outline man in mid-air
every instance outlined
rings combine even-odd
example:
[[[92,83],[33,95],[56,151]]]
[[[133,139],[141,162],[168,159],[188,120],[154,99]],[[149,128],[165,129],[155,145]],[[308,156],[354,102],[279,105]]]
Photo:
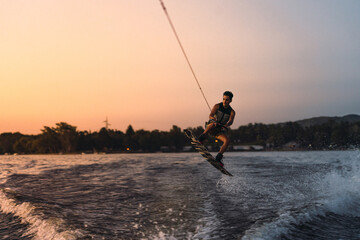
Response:
[[[217,154],[216,159],[218,161],[223,165],[222,158],[223,158],[223,154],[226,150],[229,144],[230,140],[228,136],[228,131],[234,120],[235,112],[230,105],[232,101],[233,95],[230,91],[226,91],[223,95],[223,101],[220,103],[214,105],[209,116],[209,120],[206,125],[206,128],[202,134],[197,139],[202,143],[207,137],[208,133],[212,135],[217,139],[223,142],[223,144],[220,149],[219,153]]]

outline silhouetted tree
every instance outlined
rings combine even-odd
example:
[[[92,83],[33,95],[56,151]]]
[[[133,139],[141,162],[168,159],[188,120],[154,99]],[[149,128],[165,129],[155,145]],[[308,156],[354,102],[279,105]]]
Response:
[[[78,138],[78,133],[76,130],[77,127],[71,125],[64,122],[59,122],[61,123],[56,123],[56,127],[54,130],[61,145],[61,150],[66,153],[74,152],[76,150]]]
[[[184,135],[179,127],[175,125],[173,125],[172,128],[169,133],[170,146],[175,148],[176,151],[180,151],[184,145],[185,140]]]
[[[25,154],[33,153],[32,142],[33,144],[34,138],[30,136],[24,136],[17,140],[13,146],[14,152],[19,153],[27,153]]]
[[[14,153],[14,149],[13,147],[16,142],[25,135],[20,134],[22,133],[17,132],[15,133],[2,133],[0,136],[0,152],[5,153]]]
[[[135,132],[132,126],[130,125],[129,125],[125,133],[125,147],[130,149],[131,151],[133,150],[137,150],[138,148],[137,140],[135,134]]]
[[[41,129],[42,133],[33,143],[33,147],[37,153],[56,153],[60,152],[61,148],[61,144],[60,142],[57,134],[55,128],[44,126],[44,129]]]

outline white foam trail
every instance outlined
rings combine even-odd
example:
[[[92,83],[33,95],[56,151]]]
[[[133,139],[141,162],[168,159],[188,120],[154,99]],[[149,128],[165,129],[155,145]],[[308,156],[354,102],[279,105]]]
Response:
[[[307,212],[299,213],[283,212],[285,213],[280,214],[278,218],[273,221],[269,223],[261,224],[258,225],[256,224],[251,228],[245,232],[245,234],[242,238],[242,240],[267,240],[278,239],[281,235],[285,234],[286,235],[294,226],[299,225],[308,221],[309,221],[315,217],[320,215],[324,216],[324,212],[319,208],[315,208],[312,210],[308,210]]]
[[[283,234],[287,234],[295,226],[311,221],[320,216],[325,216],[329,211],[336,214],[356,217],[360,217],[360,206],[359,202],[360,198],[360,165],[358,152],[355,152],[356,156],[350,155],[348,159],[342,159],[338,166],[335,165],[333,170],[329,172],[320,180],[321,182],[309,187],[316,188],[318,195],[318,199],[311,208],[305,208],[300,212],[295,212],[285,211],[272,221],[267,223],[257,223],[247,230],[242,240],[264,240],[277,239]]]
[[[62,230],[60,229],[64,221],[63,219],[57,218],[43,219],[35,213],[35,207],[29,203],[25,202],[18,204],[12,199],[8,197],[4,190],[0,189],[0,209],[3,213],[8,214],[12,214],[20,218],[23,224],[29,224],[29,228],[25,235],[34,236],[34,240],[74,240],[83,235],[80,230]]]
[[[356,217],[360,216],[359,206],[360,207],[359,201],[360,199],[360,192],[359,169],[357,168],[352,170],[351,174],[348,176],[344,176],[337,172],[332,172],[327,175],[324,180],[325,186],[327,186],[328,191],[324,204],[331,212],[342,215],[346,215]]]

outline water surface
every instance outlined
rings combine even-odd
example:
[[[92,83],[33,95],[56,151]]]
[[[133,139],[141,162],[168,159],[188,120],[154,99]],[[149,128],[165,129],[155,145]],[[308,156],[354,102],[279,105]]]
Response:
[[[235,177],[224,176],[196,153],[158,154],[80,155],[52,155],[0,156],[0,239],[7,239],[261,239],[360,239],[360,156],[359,151],[329,152],[277,152],[227,153],[224,158],[225,166]]]

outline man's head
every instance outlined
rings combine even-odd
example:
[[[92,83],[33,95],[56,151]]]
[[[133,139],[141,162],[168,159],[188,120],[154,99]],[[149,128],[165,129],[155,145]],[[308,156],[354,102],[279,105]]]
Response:
[[[225,93],[224,91],[223,98],[223,106],[227,108],[232,101],[233,95],[230,91],[226,91]]]
[[[223,95],[223,96],[227,96],[230,97],[231,102],[233,97],[233,96],[232,92],[228,91],[225,91]]]

